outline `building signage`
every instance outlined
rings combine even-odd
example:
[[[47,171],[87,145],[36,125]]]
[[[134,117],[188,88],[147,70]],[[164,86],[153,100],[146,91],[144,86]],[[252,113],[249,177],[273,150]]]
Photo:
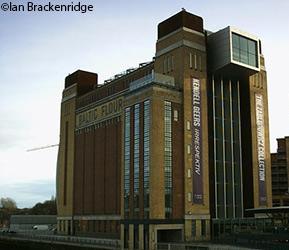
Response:
[[[192,81],[192,160],[193,182],[193,203],[198,204],[203,204],[203,180],[202,155],[202,126],[201,117],[202,119],[201,112],[201,97],[200,80],[193,78]]]
[[[266,184],[265,180],[266,176],[265,167],[265,143],[264,122],[264,115],[263,96],[260,94],[255,94],[256,116],[257,141],[257,155],[258,169],[259,191],[259,203],[261,206],[267,204],[266,189]]]
[[[104,103],[104,104],[97,106],[86,111],[80,113],[76,115],[76,129],[84,128],[85,127],[90,126],[99,122],[109,119],[118,115],[121,113],[123,105],[123,97],[122,97],[112,101]]]

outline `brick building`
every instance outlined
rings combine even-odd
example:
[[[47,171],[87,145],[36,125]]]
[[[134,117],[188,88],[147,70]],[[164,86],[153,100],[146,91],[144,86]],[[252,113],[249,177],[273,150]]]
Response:
[[[273,206],[289,206],[289,184],[288,180],[289,172],[289,137],[286,136],[285,138],[278,138],[277,141],[278,148],[276,153],[271,153],[272,181],[272,198]]]
[[[209,239],[213,221],[229,218],[243,218],[245,209],[272,206],[266,71],[260,41],[257,37],[232,27],[228,27],[217,32],[206,31],[203,26],[203,19],[184,10],[159,24],[155,55],[152,62],[140,64],[138,68],[130,69],[99,85],[97,81],[97,74],[79,70],[66,77],[61,106],[61,122],[57,177],[58,232],[70,234],[120,239],[124,248],[154,249],[156,242],[174,241],[183,240],[188,241]]]

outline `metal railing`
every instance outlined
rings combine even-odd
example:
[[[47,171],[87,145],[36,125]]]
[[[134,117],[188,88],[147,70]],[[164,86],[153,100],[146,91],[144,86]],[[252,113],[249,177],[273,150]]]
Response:
[[[50,235],[44,235],[28,233],[6,233],[4,234],[0,234],[0,238],[10,238],[22,240],[28,240],[47,243],[64,244],[62,243],[73,245],[77,245],[81,246],[86,245],[95,246],[95,248],[100,247],[104,249],[120,249],[120,240],[112,239],[91,238],[85,237],[70,236]]]
[[[130,91],[140,88],[151,83],[158,83],[162,85],[173,87],[175,86],[175,82],[173,77],[157,73],[152,72],[152,73],[145,76],[130,83]]]

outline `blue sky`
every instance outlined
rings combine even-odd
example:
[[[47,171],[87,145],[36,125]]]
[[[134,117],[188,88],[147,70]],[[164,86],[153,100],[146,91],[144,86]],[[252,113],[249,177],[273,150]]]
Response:
[[[10,197],[15,199],[19,207],[32,206],[37,202],[50,198],[55,192],[55,179],[57,148],[31,152],[25,152],[29,148],[58,143],[59,137],[59,117],[61,94],[64,84],[64,77],[78,69],[82,69],[99,73],[100,82],[128,68],[136,66],[141,62],[150,61],[154,55],[158,23],[184,8],[188,11],[203,17],[205,28],[214,31],[231,25],[256,35],[262,40],[263,50],[266,60],[269,99],[271,151],[276,151],[275,139],[289,134],[289,83],[286,76],[289,53],[289,19],[288,14],[289,4],[287,0],[265,1],[212,1],[155,0],[139,1],[86,1],[80,2],[94,4],[94,11],[88,14],[72,13],[4,13],[0,10],[0,174],[0,197]],[[51,2],[67,3],[67,0]],[[13,1],[13,3],[22,3],[26,1]],[[1,4],[6,0],[0,0]]]

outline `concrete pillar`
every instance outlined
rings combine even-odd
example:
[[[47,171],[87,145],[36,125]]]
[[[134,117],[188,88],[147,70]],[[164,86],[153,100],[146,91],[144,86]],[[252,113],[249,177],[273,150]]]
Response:
[[[201,240],[202,239],[201,232],[201,221],[202,220],[198,219],[196,221],[196,240]]]
[[[155,230],[154,225],[149,225],[149,248],[150,250],[154,250],[156,249],[157,237]]]
[[[135,225],[131,224],[129,226],[129,242],[128,244],[129,250],[134,250],[134,226]]]
[[[68,228],[69,220],[66,219],[64,222],[64,230],[65,234],[66,234],[70,233],[68,232]]]
[[[70,235],[74,235],[75,234],[74,229],[74,223],[73,219],[71,220],[70,221],[70,225],[71,223],[70,230]]]
[[[185,231],[184,229],[185,233],[185,241],[191,241],[192,239],[192,221],[187,219],[186,221],[185,219],[185,229],[184,227]]]
[[[209,240],[211,239],[211,231],[210,224],[210,220],[208,221],[206,221],[206,239]]]
[[[121,237],[120,235],[121,243],[120,241],[121,246],[121,250],[125,249],[124,248],[124,224],[121,224],[120,227],[120,231]]]
[[[61,231],[60,222],[62,221],[58,220],[57,221],[57,232],[60,232]]]
[[[144,250],[144,225],[142,224],[143,225],[139,225],[139,250]]]

